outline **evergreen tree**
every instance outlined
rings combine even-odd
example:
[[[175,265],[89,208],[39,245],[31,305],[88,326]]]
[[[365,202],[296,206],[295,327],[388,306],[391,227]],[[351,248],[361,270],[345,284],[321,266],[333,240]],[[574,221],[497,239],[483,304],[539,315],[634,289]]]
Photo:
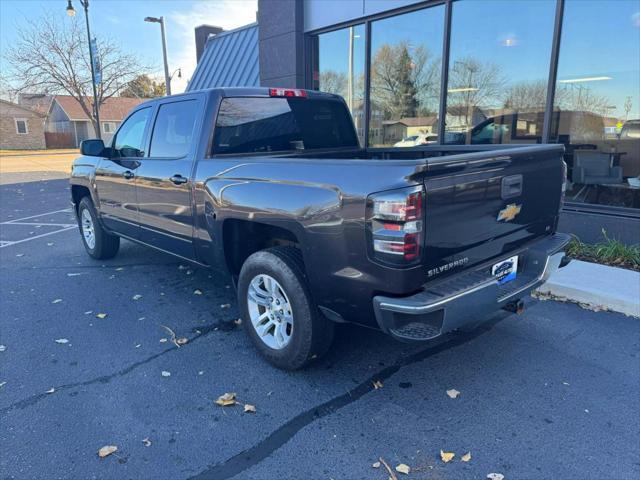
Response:
[[[396,99],[396,112],[397,118],[408,117],[417,117],[418,101],[416,97],[417,91],[412,73],[413,67],[413,63],[408,51],[407,45],[403,45],[400,51],[396,66],[396,72],[398,84],[398,95]]]

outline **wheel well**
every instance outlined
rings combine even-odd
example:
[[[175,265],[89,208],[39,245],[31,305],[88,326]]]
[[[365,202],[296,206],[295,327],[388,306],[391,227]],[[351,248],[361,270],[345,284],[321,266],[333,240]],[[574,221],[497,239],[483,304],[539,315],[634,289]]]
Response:
[[[88,196],[90,197],[90,192],[88,188],[83,186],[77,185],[73,185],[71,188],[72,199],[76,209],[83,197]]]
[[[242,265],[249,256],[257,251],[279,245],[286,245],[299,247],[299,242],[295,235],[290,231],[284,228],[250,221],[230,219],[224,222],[223,231],[224,250],[226,263],[230,273],[235,276],[239,274]]]

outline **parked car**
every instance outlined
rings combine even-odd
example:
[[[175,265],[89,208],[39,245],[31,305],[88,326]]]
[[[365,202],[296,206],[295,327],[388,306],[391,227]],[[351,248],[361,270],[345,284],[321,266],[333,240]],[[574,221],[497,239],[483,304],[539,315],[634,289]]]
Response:
[[[620,140],[632,139],[636,139],[636,140],[640,139],[640,119],[636,119],[634,120],[629,120],[624,123],[621,130],[620,135]]]
[[[437,143],[438,139],[437,135],[431,134],[418,134],[416,135],[412,135],[404,138],[400,141],[395,143],[393,147],[409,147],[421,145],[433,144]]]
[[[232,276],[244,327],[256,348],[271,364],[284,369],[298,369],[326,351],[332,341],[335,323],[353,322],[380,330],[402,341],[426,341],[450,331],[468,327],[500,309],[521,311],[523,299],[563,263],[567,235],[555,233],[566,174],[562,145],[540,145],[475,151],[473,146],[454,147],[465,153],[447,156],[418,150],[361,148],[347,107],[342,97],[313,91],[273,88],[227,88],[206,90],[151,100],[133,110],[107,147],[100,139],[82,142],[81,156],[74,161],[71,174],[71,194],[84,246],[91,258],[104,259],[116,256],[121,237],[146,245],[207,268],[217,268]]]

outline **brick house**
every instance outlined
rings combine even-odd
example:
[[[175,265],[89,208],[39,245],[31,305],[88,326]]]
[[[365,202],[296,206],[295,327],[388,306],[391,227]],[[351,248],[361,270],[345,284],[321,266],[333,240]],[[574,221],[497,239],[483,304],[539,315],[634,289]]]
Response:
[[[45,135],[45,115],[30,109],[11,102],[0,99],[0,149],[42,149],[46,148]]]

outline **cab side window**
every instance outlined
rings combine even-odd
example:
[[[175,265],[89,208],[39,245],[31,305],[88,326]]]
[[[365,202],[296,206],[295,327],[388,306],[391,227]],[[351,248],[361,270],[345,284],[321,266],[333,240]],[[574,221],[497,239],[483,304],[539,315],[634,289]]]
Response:
[[[197,100],[186,100],[177,102],[165,103],[160,106],[157,115],[152,136],[149,156],[154,157],[176,158],[182,157],[189,153],[191,147],[196,116]]]
[[[113,143],[114,157],[144,157],[144,133],[149,120],[152,108],[148,107],[137,111],[128,118],[121,126],[117,133]]]

